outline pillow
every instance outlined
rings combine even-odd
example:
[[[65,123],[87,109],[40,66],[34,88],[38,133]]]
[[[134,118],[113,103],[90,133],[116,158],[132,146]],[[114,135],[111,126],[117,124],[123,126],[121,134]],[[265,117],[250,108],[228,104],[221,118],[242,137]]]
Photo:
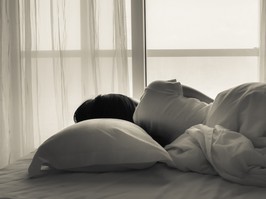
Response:
[[[262,83],[247,83],[236,87],[229,89],[218,94],[209,112],[206,120],[206,124],[211,127],[213,127],[216,125],[220,125],[230,130],[239,132],[250,138],[255,137],[266,136],[266,84]]]
[[[180,135],[185,132],[185,130],[196,124],[204,123],[209,107],[206,103],[194,98],[187,98],[183,96],[183,92],[181,84],[179,82],[159,81],[155,81],[150,84],[145,90],[140,102],[136,108],[133,117],[134,122],[145,130],[158,142],[163,146],[171,142]]]
[[[128,121],[117,119],[93,119],[74,124],[62,130],[45,141],[38,149],[34,157],[28,170],[30,177],[36,177],[45,173],[41,169],[42,166],[48,166],[60,170],[96,172],[118,171],[132,169],[141,169],[149,167],[159,161],[164,162],[171,160],[171,159],[167,152],[157,143],[140,127]]]

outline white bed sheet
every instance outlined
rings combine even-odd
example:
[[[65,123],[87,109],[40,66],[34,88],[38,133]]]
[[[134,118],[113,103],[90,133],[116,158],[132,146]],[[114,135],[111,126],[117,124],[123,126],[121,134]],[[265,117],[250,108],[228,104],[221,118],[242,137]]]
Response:
[[[5,168],[0,170],[0,198],[7,198],[18,199],[27,198],[42,199],[46,198],[59,199],[81,199],[85,198],[96,199],[100,198],[117,199],[174,199],[228,199],[232,198],[237,199],[266,199],[266,188],[262,188],[251,186],[245,186],[228,182],[217,176],[206,175],[194,173],[187,173],[172,169],[162,164],[157,164],[149,169],[134,171],[106,173],[68,173],[52,174],[42,177],[33,179],[29,179],[27,175],[27,170],[33,154]]]

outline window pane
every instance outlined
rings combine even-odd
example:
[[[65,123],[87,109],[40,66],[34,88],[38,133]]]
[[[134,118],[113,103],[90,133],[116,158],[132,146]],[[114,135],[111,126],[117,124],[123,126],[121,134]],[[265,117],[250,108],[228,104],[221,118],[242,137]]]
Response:
[[[214,98],[218,92],[245,82],[258,81],[259,76],[258,71],[258,62],[257,51],[259,40],[259,0],[166,0],[146,0],[146,14],[147,60],[147,83],[159,79],[176,79],[182,83],[200,90]],[[248,51],[242,50],[236,57],[229,53],[224,53],[227,49],[230,53],[229,49],[250,49],[251,54],[245,53]],[[224,49],[225,51],[216,51],[210,54],[202,53],[203,49]],[[172,54],[167,56],[167,52],[172,53],[172,49],[179,49],[179,55]],[[150,50],[157,50],[155,56]],[[194,49],[194,51],[182,51],[182,50]],[[191,55],[186,52],[194,52]],[[159,55],[160,51],[163,54]],[[223,52],[223,54],[218,53]]]
[[[214,98],[219,92],[242,83],[248,82],[252,82],[257,81],[258,77],[257,58],[251,56],[249,57],[149,57],[148,60],[149,66],[147,71],[148,83],[152,81],[160,79],[164,80],[171,79],[176,79],[185,85],[188,85],[199,90],[204,93]]]
[[[146,0],[147,38],[147,43],[148,49],[195,49],[248,48],[258,47],[259,13],[259,0],[177,0]]]
[[[38,49],[35,49],[35,45],[33,45],[33,50],[52,50],[52,36],[54,30],[55,34],[60,34],[60,38],[64,40],[64,50],[81,50],[81,20],[80,1],[67,0],[47,1],[37,1],[37,6],[41,8],[36,14],[37,18],[36,25],[37,23],[38,41]],[[114,33],[113,12],[113,1],[107,0],[98,0],[96,3],[97,10],[96,15],[97,24],[99,41],[99,49],[104,50],[110,50],[114,48],[113,45],[114,38],[113,31]],[[126,11],[127,45],[128,49],[131,49],[131,0],[124,0],[125,4]],[[54,12],[53,15],[50,10],[52,5]],[[51,2],[53,3],[51,6]]]
[[[102,50],[110,50],[114,48],[114,25],[113,12],[114,10],[113,1],[107,0],[99,0],[97,1],[99,8],[99,48]],[[128,49],[131,49],[131,0],[124,0],[126,13],[125,14],[126,27],[127,41],[127,45]]]
[[[56,1],[43,1],[39,0],[37,3],[38,8],[42,8],[37,10],[36,16],[37,16],[36,20],[37,42],[38,42],[37,47],[39,49],[35,49],[35,47],[33,44],[33,50],[52,50],[52,46],[54,41],[52,39],[52,35],[56,34],[60,35],[60,38],[64,40],[64,46],[60,47],[66,50],[80,50],[80,1],[65,0],[65,1],[60,0]],[[51,7],[53,7],[54,13],[51,13]],[[55,44],[54,49],[58,50]]]

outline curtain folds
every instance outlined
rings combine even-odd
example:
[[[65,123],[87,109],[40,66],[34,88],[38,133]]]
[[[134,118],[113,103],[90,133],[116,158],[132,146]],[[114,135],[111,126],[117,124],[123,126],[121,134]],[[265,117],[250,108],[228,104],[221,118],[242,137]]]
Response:
[[[1,122],[0,127],[1,138],[0,142],[1,148],[0,152],[1,156],[0,166],[3,166],[10,162],[12,162],[33,149],[34,142],[32,138],[33,126],[32,117],[33,119],[32,110],[32,100],[31,77],[31,66],[25,67],[27,60],[24,55],[22,60],[22,54],[21,47],[27,47],[20,42],[20,24],[19,1],[1,1],[1,20],[0,29],[2,30],[1,37],[1,55],[0,59],[1,65],[1,79],[0,83],[1,95],[0,105],[1,107],[0,118]]]
[[[118,78],[117,85],[113,85],[119,90],[123,90],[126,91],[129,86],[127,81],[128,77],[127,46],[127,34],[126,21],[125,4],[124,0],[115,0],[114,3],[114,10],[113,14],[114,22],[113,26],[116,27],[120,27],[115,29],[114,34],[114,43],[115,49],[114,62],[114,66],[116,66],[115,71],[114,78]],[[119,84],[119,82],[126,82],[123,84]],[[125,94],[129,94],[128,92]]]
[[[0,0],[0,61],[1,65],[0,72],[0,168],[12,162],[33,150],[49,137],[63,128],[73,123],[73,114],[76,108],[85,100],[98,94],[113,93],[129,94],[128,60],[126,8],[124,0],[82,0],[78,1],[66,0],[52,0],[48,1],[36,0]]]
[[[99,86],[101,77],[100,77],[98,53],[99,49],[99,28],[98,21],[99,23],[98,12],[97,1],[93,0],[81,0],[81,24],[87,24],[81,27],[81,43],[82,55],[81,59],[82,75],[82,95],[83,97],[91,95],[93,93],[99,93]]]

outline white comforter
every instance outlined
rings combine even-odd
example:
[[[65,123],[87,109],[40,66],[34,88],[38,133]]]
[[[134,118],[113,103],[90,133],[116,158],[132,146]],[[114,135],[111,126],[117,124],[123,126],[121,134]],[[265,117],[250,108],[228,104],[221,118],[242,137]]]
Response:
[[[201,124],[189,128],[185,133],[170,144],[165,147],[173,159],[173,164],[169,166],[185,171],[192,171],[205,174],[218,175],[230,181],[247,185],[266,186],[266,145],[265,138],[260,138],[252,140],[252,141],[240,133],[234,132],[217,125],[213,128]]]

